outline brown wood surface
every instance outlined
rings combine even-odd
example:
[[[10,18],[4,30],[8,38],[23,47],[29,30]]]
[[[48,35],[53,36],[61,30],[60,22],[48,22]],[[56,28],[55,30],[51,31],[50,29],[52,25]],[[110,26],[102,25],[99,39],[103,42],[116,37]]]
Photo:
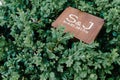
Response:
[[[104,23],[104,19],[102,19],[98,17],[92,15],[81,11],[77,9],[70,7],[69,7],[65,9],[62,13],[52,24],[53,27],[65,26],[65,32],[69,32],[75,35],[74,36],[74,37],[85,42],[86,43],[92,43],[98,34]],[[83,27],[84,25],[85,27],[85,28]],[[92,27],[89,26],[91,25]],[[67,18],[69,19],[66,19]]]

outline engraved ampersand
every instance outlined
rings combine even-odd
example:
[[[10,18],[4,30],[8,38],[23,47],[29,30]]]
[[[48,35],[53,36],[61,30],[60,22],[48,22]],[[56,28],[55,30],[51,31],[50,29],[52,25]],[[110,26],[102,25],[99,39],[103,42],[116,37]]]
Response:
[[[88,23],[90,24],[87,26],[85,26],[82,22],[78,21],[78,16],[77,16],[73,14],[68,14],[70,15],[66,18],[65,18],[64,22],[66,22],[70,24],[71,24],[72,28],[73,26],[72,27],[73,23],[75,25],[78,27],[81,27],[86,30],[89,30],[93,27],[94,23],[90,21]]]

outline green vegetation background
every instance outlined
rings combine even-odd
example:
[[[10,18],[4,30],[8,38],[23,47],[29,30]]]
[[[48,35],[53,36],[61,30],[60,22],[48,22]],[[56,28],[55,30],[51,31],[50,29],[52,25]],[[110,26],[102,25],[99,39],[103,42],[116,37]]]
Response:
[[[120,0],[6,0],[2,1],[3,5],[0,6],[0,80],[120,80]],[[80,41],[75,41],[77,42],[72,41],[73,36],[71,34],[67,33],[64,34],[64,28],[55,29],[51,27],[51,23],[59,16],[64,9],[69,6],[70,6],[102,18],[105,19],[105,23],[94,43],[90,44],[85,44]]]

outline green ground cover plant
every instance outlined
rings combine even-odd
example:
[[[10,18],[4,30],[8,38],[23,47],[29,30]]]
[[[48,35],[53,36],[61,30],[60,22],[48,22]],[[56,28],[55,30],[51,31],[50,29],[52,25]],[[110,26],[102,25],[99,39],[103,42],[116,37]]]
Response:
[[[120,80],[120,0],[2,0],[2,5],[0,5],[0,80]],[[92,44],[86,44],[80,41],[73,41],[73,36],[69,33],[64,33],[64,27],[62,27],[55,29],[51,27],[51,23],[59,16],[64,9],[69,6],[70,6],[102,18],[105,19],[105,23],[102,29],[96,39]]]

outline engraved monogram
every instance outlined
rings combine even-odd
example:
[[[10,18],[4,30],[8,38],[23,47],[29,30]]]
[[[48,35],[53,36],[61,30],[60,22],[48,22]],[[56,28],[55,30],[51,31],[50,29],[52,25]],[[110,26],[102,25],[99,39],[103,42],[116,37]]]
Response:
[[[86,33],[90,32],[87,30],[89,30],[93,27],[94,23],[90,21],[88,22],[89,24],[90,25],[86,26],[84,24],[83,25],[81,21],[78,21],[79,16],[78,18],[78,16],[73,14],[68,14],[70,15],[66,18],[65,19],[63,22],[67,24],[72,27],[74,27],[74,28],[84,32]]]

